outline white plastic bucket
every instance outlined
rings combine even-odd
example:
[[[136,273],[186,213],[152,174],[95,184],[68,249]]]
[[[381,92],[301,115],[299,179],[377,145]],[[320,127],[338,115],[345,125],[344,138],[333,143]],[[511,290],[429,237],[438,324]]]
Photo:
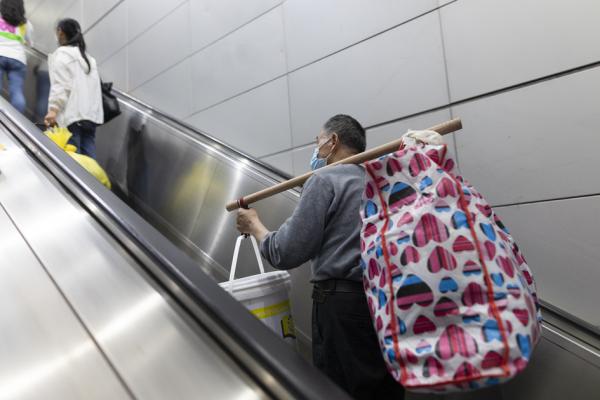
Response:
[[[262,261],[255,238],[250,236],[259,266],[260,274],[234,280],[240,246],[245,236],[239,236],[236,242],[229,281],[219,284],[239,301],[253,314],[280,336],[288,343],[295,345],[296,339],[289,298],[289,293],[291,286],[291,279],[289,273],[285,271],[264,272]]]

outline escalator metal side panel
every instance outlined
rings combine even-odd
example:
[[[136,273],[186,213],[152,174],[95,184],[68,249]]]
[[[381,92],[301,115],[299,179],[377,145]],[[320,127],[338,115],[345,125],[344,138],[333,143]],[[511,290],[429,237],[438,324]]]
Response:
[[[504,399],[520,400],[543,399],[553,400],[557,399],[590,400],[600,399],[600,354],[597,349],[577,341],[577,333],[573,332],[575,337],[566,332],[562,332],[545,323],[542,339],[534,353],[530,365],[522,373],[502,387]]]
[[[124,102],[122,119],[117,119],[98,129],[97,137],[99,161],[106,166],[109,176],[127,176],[126,180],[117,182],[128,203],[156,227],[205,266],[211,265],[206,272],[219,282],[227,279],[234,241],[239,234],[235,228],[235,213],[227,213],[224,208],[224,199],[237,198],[247,193],[261,189],[275,181],[250,167],[246,160],[221,154],[194,137],[182,133],[128,104]],[[310,269],[308,264],[292,272],[292,306],[302,352],[306,354],[310,349],[311,322],[310,278]],[[261,215],[267,227],[276,228],[292,213],[298,200],[298,192],[286,192],[256,204],[256,208]],[[237,278],[258,273],[253,251],[250,246],[243,246],[239,259],[248,261],[240,263]]]
[[[84,170],[65,153],[59,149],[24,117],[16,112],[4,99],[0,99],[0,122],[11,129],[18,139],[102,225],[124,245],[133,256],[142,261],[144,270],[164,286],[203,328],[209,331],[224,349],[244,367],[269,393],[281,398],[317,398],[328,397],[345,398],[343,392],[316,370],[309,365],[284,342],[274,338],[273,333],[206,275],[196,263],[166,240],[162,235]]]
[[[173,303],[144,279],[134,266],[135,262],[96,222],[93,218],[72,201],[43,174],[17,145],[11,145],[0,157],[2,180],[0,187],[0,201],[61,290],[66,298],[136,399],[186,398],[238,398],[258,399],[266,396],[213,341],[208,335],[190,326],[189,321],[182,317]],[[0,133],[3,143],[11,139]]]
[[[0,355],[0,398],[38,399],[42,392],[45,398],[76,399],[130,399],[128,391],[102,353],[54,284],[4,210],[0,208]],[[0,165],[4,164],[4,158],[11,156],[0,150]],[[6,184],[5,177],[0,174],[0,188]]]

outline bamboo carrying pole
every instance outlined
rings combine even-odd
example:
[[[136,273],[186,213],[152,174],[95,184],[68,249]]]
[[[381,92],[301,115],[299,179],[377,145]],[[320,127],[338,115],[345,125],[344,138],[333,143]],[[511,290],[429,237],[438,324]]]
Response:
[[[235,201],[232,201],[226,205],[226,210],[230,212],[249,205],[256,202],[301,185],[309,179],[313,175],[314,171],[312,171],[299,176],[254,193]],[[393,152],[400,148],[403,139],[401,138],[391,142],[352,156],[329,165],[324,168],[329,168],[341,164],[360,164]],[[462,124],[461,119],[458,118],[439,124],[428,129],[443,135],[462,129]]]

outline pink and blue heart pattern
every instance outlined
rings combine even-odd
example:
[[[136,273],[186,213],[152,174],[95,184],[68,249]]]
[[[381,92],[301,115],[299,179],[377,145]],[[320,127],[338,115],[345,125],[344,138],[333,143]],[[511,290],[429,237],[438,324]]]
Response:
[[[446,146],[417,145],[364,164],[368,173],[362,204],[361,261],[366,295],[384,358],[392,375],[408,389],[429,392],[443,392],[475,389],[504,382],[519,373],[527,364],[540,335],[540,313],[532,274],[521,252],[506,228],[486,201],[469,183],[455,173],[455,162],[446,156]]]

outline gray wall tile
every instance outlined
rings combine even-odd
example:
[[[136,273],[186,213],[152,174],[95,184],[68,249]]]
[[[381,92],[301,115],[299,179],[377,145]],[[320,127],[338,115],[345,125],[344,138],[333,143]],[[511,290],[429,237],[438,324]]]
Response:
[[[86,27],[90,27],[97,21],[101,18],[114,6],[118,3],[125,0],[83,0],[83,25]],[[50,0],[53,2],[56,0]]]
[[[41,3],[45,1],[46,0],[24,0],[25,9],[27,14],[29,14],[33,12]]]
[[[187,0],[165,0],[148,2],[148,0],[127,0],[129,13],[128,11],[127,27],[129,32],[128,35],[129,40],[132,40],[146,30],[159,23],[170,13]]]
[[[291,148],[287,84],[285,76],[242,95],[192,116],[188,121],[199,128],[245,152],[255,156],[263,156]]]
[[[305,173],[310,171],[310,160],[315,148],[314,143],[309,145],[292,150],[292,159],[294,175],[297,176]]]
[[[401,26],[389,32],[290,74],[290,84],[293,142],[295,146],[312,142],[316,130],[331,116],[338,113],[350,114],[367,126],[441,105],[446,104],[448,99],[438,15],[432,13],[409,24]]]
[[[184,118],[191,113],[191,88],[189,84],[191,73],[191,61],[187,59],[163,73],[133,91],[132,95],[139,98],[145,102],[177,118]]]
[[[201,110],[283,74],[286,73],[281,8],[277,8],[209,47],[193,56],[194,111]]]
[[[134,89],[185,58],[190,54],[190,36],[189,3],[184,3],[182,6],[162,20],[129,45],[129,88]]]
[[[600,67],[590,70],[458,106],[453,109],[454,114],[463,118],[464,130],[456,136],[461,170],[487,197],[493,204],[504,204],[594,193],[600,192],[600,180],[594,166],[598,158],[600,115],[598,108],[600,101]]]
[[[422,130],[433,126],[451,119],[450,110],[446,109],[407,119],[394,123],[371,129],[367,131],[367,148],[372,148],[400,138],[409,130]]]
[[[74,0],[63,13],[62,18],[72,18],[78,21],[81,25],[83,30],[85,31],[87,27],[83,23],[83,0]],[[44,33],[47,29],[51,29],[54,33],[54,26],[49,27],[44,27]]]
[[[497,208],[496,212],[507,225],[523,252],[534,273],[541,299],[553,304],[593,325],[600,326],[600,315],[598,311],[600,272],[598,265],[600,258],[600,247],[597,242],[600,235],[600,196],[579,199],[541,203],[519,206]]]
[[[125,48],[118,52],[101,64],[99,64],[99,71],[102,79],[108,82],[112,81],[115,88],[122,90],[127,91],[128,87],[127,83],[128,71],[127,49]]]
[[[580,0],[574,3],[561,0],[461,0],[441,9],[442,24],[447,57],[450,89],[453,100],[464,98],[600,60],[600,47],[597,42],[600,35],[600,2],[593,0]]]
[[[218,0],[190,0],[191,6],[191,18],[194,22],[192,25],[192,50],[197,51],[245,24],[274,7],[281,3],[281,0],[230,0],[226,1]]]
[[[261,162],[262,161],[271,165],[290,175],[294,175],[291,151],[290,151],[267,157],[261,158]]]
[[[284,3],[284,9],[287,45],[290,69],[294,69],[299,67],[395,25],[406,21],[422,13],[436,8],[438,3],[434,0],[406,0],[402,1],[392,0],[330,0],[326,1],[314,0],[289,0]]]
[[[101,63],[127,44],[127,3],[121,3],[109,14],[85,34],[85,38],[88,46],[89,52]]]

